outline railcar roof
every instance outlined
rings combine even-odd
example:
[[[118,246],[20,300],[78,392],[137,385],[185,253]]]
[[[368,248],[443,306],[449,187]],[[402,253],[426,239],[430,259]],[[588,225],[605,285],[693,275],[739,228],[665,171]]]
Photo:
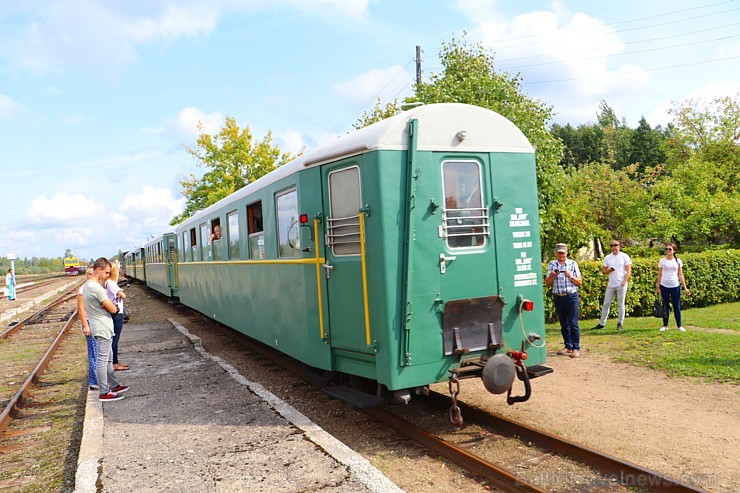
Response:
[[[246,196],[266,186],[303,169],[370,151],[381,150],[405,150],[408,146],[408,121],[418,119],[417,149],[421,151],[446,151],[534,153],[534,149],[521,131],[509,120],[496,112],[476,106],[457,103],[442,103],[417,107],[351,133],[340,136],[307,151],[302,155],[196,214],[175,227],[180,229],[200,220],[226,204]]]

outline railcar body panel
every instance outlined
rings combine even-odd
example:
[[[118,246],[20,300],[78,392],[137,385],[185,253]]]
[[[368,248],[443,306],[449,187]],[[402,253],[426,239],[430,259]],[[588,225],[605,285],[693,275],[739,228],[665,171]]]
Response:
[[[180,302],[312,366],[371,378],[393,390],[411,388],[449,379],[449,371],[470,360],[524,347],[529,352],[528,364],[544,363],[544,321],[534,151],[520,131],[508,120],[490,111],[466,105],[446,104],[416,108],[314,149],[177,225],[174,235],[182,246],[177,264]],[[523,299],[534,300],[535,311],[519,312]],[[531,345],[526,338],[533,333],[542,340]],[[147,284],[158,271],[146,269]],[[225,235],[216,238],[217,227]]]

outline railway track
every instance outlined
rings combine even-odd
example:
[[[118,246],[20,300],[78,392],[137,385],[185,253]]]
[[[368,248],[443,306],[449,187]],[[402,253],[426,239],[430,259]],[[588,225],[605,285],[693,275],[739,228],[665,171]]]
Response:
[[[73,326],[77,328],[75,289],[59,297],[43,308],[0,332],[0,458],[0,491],[17,488],[28,488],[35,484],[48,484],[51,476],[61,483],[64,476],[68,475],[64,449],[69,446],[70,438],[64,435],[72,429],[79,406],[82,376],[86,374],[86,353],[78,344],[68,349],[71,359],[58,351],[66,345],[67,336]],[[49,455],[58,452],[61,456],[48,459]],[[47,467],[44,456],[53,464]]]
[[[439,430],[439,423],[447,413],[450,403],[450,397],[432,391],[426,398],[419,399],[415,405],[383,407],[366,407],[358,410],[428,450],[479,477],[498,490],[509,492],[554,492],[650,491],[668,493],[704,492],[707,491],[662,474],[518,422],[457,402],[466,421],[466,427]],[[304,366],[236,332],[222,328],[236,337],[252,352],[298,376],[315,387],[326,386],[325,380],[306,370]],[[487,458],[487,453],[478,454],[477,450],[498,448],[502,440],[513,440],[521,443],[516,448],[523,451],[518,457],[504,459],[501,463]],[[519,474],[522,468],[536,474]],[[545,467],[544,462],[554,462],[555,466]],[[429,420],[429,426],[416,424]]]

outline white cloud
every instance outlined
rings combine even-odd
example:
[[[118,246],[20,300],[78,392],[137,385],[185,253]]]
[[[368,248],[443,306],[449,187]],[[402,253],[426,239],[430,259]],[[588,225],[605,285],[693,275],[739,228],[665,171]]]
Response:
[[[0,119],[6,119],[10,120],[15,118],[23,111],[23,107],[18,103],[6,95],[4,94],[0,93]]]
[[[105,213],[103,205],[80,194],[72,195],[65,193],[56,193],[51,199],[42,194],[32,201],[26,215],[26,220],[28,224],[36,227],[47,228],[74,227],[80,224],[86,224],[94,222],[96,218]]]
[[[275,136],[278,144],[278,145],[282,151],[289,152],[294,155],[302,152],[306,149],[307,145],[304,139],[302,132],[294,130],[287,130]]]
[[[411,87],[409,83],[414,77],[400,65],[394,65],[387,68],[378,68],[367,71],[350,80],[339,82],[333,85],[333,89],[338,93],[339,97],[354,104],[362,103],[372,106],[378,96],[383,103],[397,98],[401,98],[411,93]]]
[[[221,129],[225,120],[224,114],[217,112],[213,112],[208,114],[194,107],[185,107],[173,118],[167,120],[163,134],[178,145],[184,143],[193,147],[201,131],[206,133],[213,134],[218,133]]]
[[[684,95],[678,99],[673,101],[665,101],[658,106],[646,117],[652,126],[660,124],[664,126],[672,120],[669,110],[675,107],[676,104],[681,103],[689,99],[696,101],[701,106],[706,105],[715,99],[728,96],[735,97],[740,94],[740,81],[732,80],[726,80],[722,81],[712,82],[701,87],[693,89],[690,93]]]

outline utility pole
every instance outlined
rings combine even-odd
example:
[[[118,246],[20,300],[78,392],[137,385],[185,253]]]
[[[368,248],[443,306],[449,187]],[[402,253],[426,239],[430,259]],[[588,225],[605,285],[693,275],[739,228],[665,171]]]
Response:
[[[421,57],[421,46],[417,44],[416,49],[416,84],[418,88],[422,82]]]

